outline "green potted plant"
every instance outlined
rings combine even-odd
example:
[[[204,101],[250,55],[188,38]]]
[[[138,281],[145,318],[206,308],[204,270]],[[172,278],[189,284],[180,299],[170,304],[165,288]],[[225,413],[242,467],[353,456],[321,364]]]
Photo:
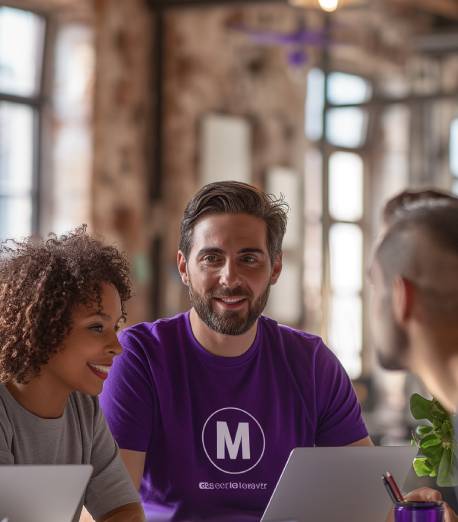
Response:
[[[458,446],[454,436],[453,419],[450,415],[436,399],[429,400],[418,394],[413,394],[410,399],[410,410],[414,418],[425,422],[418,426],[413,434],[412,443],[418,447],[418,454],[413,463],[413,467],[418,477],[431,477],[430,486],[440,490],[445,500],[454,505],[456,511],[456,498],[454,491],[450,495],[450,488],[458,485],[457,455]]]

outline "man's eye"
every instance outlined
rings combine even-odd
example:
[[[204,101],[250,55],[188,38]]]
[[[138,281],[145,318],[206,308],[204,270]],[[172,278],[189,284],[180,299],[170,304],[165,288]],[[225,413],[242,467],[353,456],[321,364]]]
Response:
[[[218,261],[218,257],[215,255],[207,255],[203,257],[203,261],[206,263],[214,263]]]
[[[242,260],[243,262],[248,264],[252,264],[256,263],[257,259],[255,256],[249,255],[247,256],[243,256]]]
[[[89,327],[90,330],[95,332],[100,333],[103,331],[103,325],[99,324],[95,324],[90,326]]]

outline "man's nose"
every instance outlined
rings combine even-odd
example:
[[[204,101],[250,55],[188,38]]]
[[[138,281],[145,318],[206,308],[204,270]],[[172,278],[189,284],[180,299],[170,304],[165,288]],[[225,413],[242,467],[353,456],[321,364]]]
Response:
[[[227,260],[221,270],[220,275],[220,282],[223,286],[232,287],[237,286],[241,282],[236,262],[232,260]]]

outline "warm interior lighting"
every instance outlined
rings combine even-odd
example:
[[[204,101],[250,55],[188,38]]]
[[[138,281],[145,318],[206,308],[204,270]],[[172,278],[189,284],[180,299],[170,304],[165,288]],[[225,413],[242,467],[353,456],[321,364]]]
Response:
[[[318,7],[327,12],[333,12],[339,8],[348,6],[353,5],[366,5],[366,2],[363,0],[288,0],[290,5],[296,7],[309,8]]]
[[[328,12],[331,12],[336,10],[339,5],[339,0],[318,0],[320,7],[324,10]]]

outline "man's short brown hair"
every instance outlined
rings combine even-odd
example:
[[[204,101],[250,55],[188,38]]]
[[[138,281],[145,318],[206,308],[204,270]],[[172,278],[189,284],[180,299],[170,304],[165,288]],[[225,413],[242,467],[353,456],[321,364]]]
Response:
[[[266,223],[267,237],[267,247],[272,263],[276,256],[281,253],[282,241],[286,230],[288,206],[283,197],[265,193],[255,187],[245,183],[234,181],[222,181],[208,184],[201,188],[188,203],[185,209],[181,224],[180,240],[179,247],[187,260],[192,246],[192,236],[194,227],[197,221],[204,216],[211,214],[247,214],[261,219]]]

